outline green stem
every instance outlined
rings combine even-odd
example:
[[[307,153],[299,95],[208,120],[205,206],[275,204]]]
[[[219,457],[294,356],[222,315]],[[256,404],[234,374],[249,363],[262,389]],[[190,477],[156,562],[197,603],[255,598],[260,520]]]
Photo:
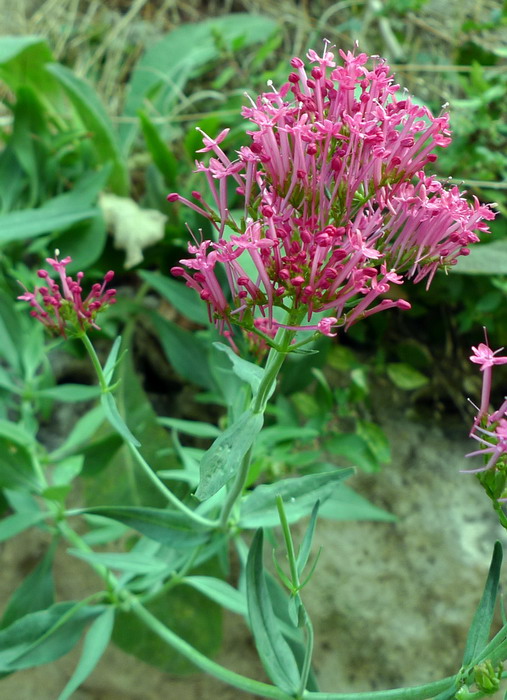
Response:
[[[292,595],[298,592],[300,587],[299,576],[297,568],[297,564],[293,542],[283,503],[283,499],[281,495],[276,495],[276,504],[279,516],[282,532],[284,538],[291,575],[293,588]]]
[[[303,696],[303,700],[424,700],[434,697],[440,693],[450,689],[453,685],[456,677],[452,676],[424,685],[407,688],[402,688],[369,692],[351,693],[333,693],[306,691]]]
[[[137,448],[131,443],[127,443],[128,446],[140,467],[141,467],[146,475],[168,502],[198,524],[208,527],[216,527],[217,522],[203,517],[197,514],[191,509],[186,506],[171,492],[145,460]],[[102,393],[110,391],[105,378],[102,366],[93,346],[87,335],[82,335],[81,337],[95,370],[97,375]]]
[[[74,546],[81,551],[88,553],[93,553],[94,551],[82,538],[79,534],[74,531],[66,522],[62,520],[57,525],[59,532]],[[107,567],[101,564],[88,562],[93,569],[105,582],[111,591],[117,591],[119,587],[118,579],[115,576]]]
[[[102,393],[105,393],[109,391],[107,384],[100,361],[91,342],[86,334],[83,334],[80,338],[85,346],[96,373]]]
[[[254,413],[264,412],[267,401],[269,398],[275,385],[276,379],[285,359],[292,340],[297,332],[295,331],[280,328],[275,339],[276,347],[271,348],[267,359],[263,377],[253,403],[252,408]],[[290,323],[289,325],[295,325],[295,323]],[[292,320],[290,316],[288,320]]]
[[[303,665],[301,672],[301,679],[299,691],[300,697],[304,697],[304,693],[308,682],[308,678],[310,673],[313,654],[314,640],[314,635],[313,626],[304,606],[303,608],[305,618],[306,638],[306,644],[305,655]]]
[[[189,508],[169,490],[146,461],[136,447],[131,443],[127,443],[129,448],[134,456],[137,462],[147,476],[165,498],[176,508],[186,515],[190,519],[199,524],[211,528],[217,528],[218,521],[209,519],[199,515],[193,510]]]
[[[297,596],[304,618],[304,622],[306,633],[306,642],[305,655],[301,675],[298,697],[303,697],[307,685],[310,672],[313,653],[314,641],[314,635],[312,623],[299,594],[300,584],[297,562],[293,541],[289,525],[284,508],[283,499],[281,495],[276,495],[276,504],[279,516],[282,532],[284,538],[291,575],[291,580],[292,588],[291,595]]]
[[[273,391],[278,374],[285,360],[289,348],[296,332],[291,330],[280,328],[275,339],[276,347],[271,347],[266,363],[264,373],[257,392],[252,404],[252,412],[257,414],[265,411],[267,402]],[[226,529],[230,515],[238,499],[242,494],[248,475],[253,445],[245,455],[229,491],[220,516],[219,525],[220,529]],[[303,312],[289,312],[287,325],[297,325]]]
[[[147,627],[164,641],[203,671],[231,686],[254,695],[275,700],[293,700],[293,696],[289,695],[275,686],[254,680],[227,669],[202,654],[164,625],[134,598],[131,604],[131,610]]]

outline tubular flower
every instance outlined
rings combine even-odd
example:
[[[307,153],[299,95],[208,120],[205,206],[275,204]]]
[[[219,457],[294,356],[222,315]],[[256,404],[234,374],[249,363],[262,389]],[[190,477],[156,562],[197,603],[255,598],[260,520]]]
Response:
[[[49,276],[48,270],[40,269],[37,273],[38,277],[45,281],[45,286],[36,286],[33,292],[28,291],[24,286],[26,292],[17,298],[28,302],[32,308],[30,314],[39,320],[53,333],[67,337],[67,332],[71,335],[78,335],[83,333],[90,327],[99,328],[95,321],[97,314],[115,302],[116,289],[106,290],[106,286],[114,277],[114,271],[107,272],[102,283],[93,284],[89,293],[83,300],[81,282],[84,276],[84,272],[78,272],[75,280],[66,274],[66,267],[72,260],[69,256],[61,260],[57,259],[60,251],[56,251],[54,259],[48,257],[46,260],[58,274],[60,279],[59,284]]]
[[[484,472],[491,472],[501,473],[501,478],[490,479],[486,485],[496,500],[507,502],[507,398],[498,410],[490,413],[489,409],[491,386],[491,375],[493,366],[507,364],[507,356],[498,355],[503,349],[503,347],[493,352],[486,342],[472,348],[473,353],[469,360],[478,365],[483,373],[483,382],[481,404],[470,434],[480,445],[480,449],[470,453],[467,457],[482,455],[484,459],[484,465],[478,468],[464,471],[480,474]]]
[[[195,203],[172,192],[168,201],[178,201],[207,217],[216,232],[216,239],[188,245],[191,256],[172,269],[208,303],[210,315],[222,332],[234,322],[249,330],[255,330],[255,319],[264,318],[274,326],[273,307],[304,311],[309,324],[296,327],[328,334],[334,324],[346,329],[365,316],[392,307],[409,308],[407,301],[384,298],[391,286],[426,279],[429,286],[437,269],[452,266],[478,239],[477,232],[488,232],[487,221],[494,218],[494,212],[476,199],[470,204],[456,186],[448,189],[432,176],[424,175],[425,166],[435,161],[434,146],[447,147],[451,141],[447,113],[436,117],[400,92],[386,63],[380,58],[340,51],[340,63],[326,45],[322,57],[312,50],[307,53],[310,69],[298,57],[291,60],[293,71],[279,91],[272,87],[243,110],[243,115],[252,125],[249,144],[241,147],[233,161],[221,149],[228,132],[222,131],[215,140],[203,133],[203,152],[213,152],[208,165],[198,161],[197,170],[205,175],[210,192],[211,207],[200,193],[193,192]],[[224,267],[230,291],[225,296],[217,276],[217,267]],[[309,325],[315,312],[330,322]],[[228,202],[233,190],[237,198]]]

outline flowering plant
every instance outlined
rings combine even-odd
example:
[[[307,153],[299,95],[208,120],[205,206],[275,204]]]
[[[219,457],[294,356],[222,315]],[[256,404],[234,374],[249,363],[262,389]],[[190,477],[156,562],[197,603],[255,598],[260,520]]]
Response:
[[[214,139],[203,133],[204,152],[214,152],[208,164],[197,163],[208,183],[211,200],[196,192],[191,201],[174,192],[168,199],[189,206],[208,220],[217,238],[191,243],[188,257],[172,270],[207,303],[210,318],[232,346],[213,344],[222,361],[214,387],[227,408],[226,428],[202,423],[190,434],[215,438],[208,450],[184,449],[175,432],[185,421],[164,419],[174,431],[172,447],[180,459],[179,469],[153,469],[136,434],[142,426],[128,424],[115,399],[121,339],[117,339],[103,365],[86,333],[97,325],[95,315],[114,300],[114,290],[105,291],[111,272],[82,300],[82,272],[75,281],[65,273],[69,258],[47,260],[60,277],[61,288],[45,271],[38,272],[46,285],[19,296],[30,303],[32,315],[60,336],[75,335],[84,343],[98,377],[101,401],[99,411],[85,418],[57,450],[47,453],[22,426],[11,437],[0,431],[10,453],[20,454],[20,477],[9,472],[8,486],[29,498],[8,497],[16,512],[4,527],[4,535],[47,520],[54,536],[72,543],[71,553],[90,564],[102,581],[101,588],[80,602],[26,602],[26,589],[13,595],[0,631],[0,674],[59,658],[91,620],[81,660],[58,700],[66,700],[95,666],[119,619],[127,614],[200,669],[242,691],[276,700],[344,700],[355,696],[320,691],[313,667],[314,629],[301,592],[317,568],[310,555],[316,522],[325,505],[342,508],[350,491],[339,491],[352,469],[339,469],[318,456],[305,474],[258,485],[252,462],[267,407],[286,356],[319,335],[331,336],[371,314],[390,308],[409,308],[407,301],[384,296],[409,279],[430,283],[438,269],[453,265],[494,216],[490,208],[424,174],[425,165],[434,161],[433,147],[449,145],[448,115],[435,118],[405,95],[401,99],[385,61],[342,51],[340,66],[326,43],[322,57],[309,51],[310,75],[299,58],[292,61],[293,72],[284,86],[265,94],[243,112],[255,127],[233,161],[221,149],[227,130]],[[269,682],[253,679],[225,668],[156,616],[150,604],[186,585],[246,618]],[[507,626],[488,641],[500,571],[501,547],[496,545],[483,597],[469,631],[461,668],[453,676],[419,686],[360,694],[358,699],[381,700],[465,699],[490,694],[498,688],[503,660],[507,657]],[[72,480],[83,466],[74,456],[106,418],[125,443],[127,456],[151,486],[150,497],[140,502],[69,508],[65,501]],[[498,412],[486,418],[488,395],[485,389],[476,428],[488,457],[487,472],[502,465],[504,418]],[[235,587],[221,575],[197,576],[196,567],[215,559],[227,562],[232,543],[242,572]],[[232,333],[235,324],[269,350],[263,367],[242,357]],[[264,535],[279,524],[286,556],[273,561],[281,586],[263,564]],[[119,526],[121,539],[135,531],[126,552],[95,552],[90,543],[104,543],[104,532]],[[481,345],[476,353],[488,382],[490,367],[505,360]],[[291,525],[305,517],[310,518],[299,549],[295,547]],[[93,528],[84,535],[67,521],[77,516]],[[30,581],[47,582],[47,560]],[[174,480],[190,486],[188,491],[172,489]],[[219,267],[225,269],[226,289],[221,285]],[[17,643],[1,657],[12,637]]]
[[[433,176],[424,174],[425,166],[435,161],[434,146],[447,147],[451,141],[447,113],[434,118],[427,108],[416,105],[406,93],[401,96],[384,60],[372,57],[373,66],[368,67],[368,55],[340,51],[341,66],[326,45],[322,56],[309,51],[310,74],[299,57],[291,61],[294,71],[278,92],[274,87],[243,110],[243,116],[253,124],[250,145],[242,147],[232,161],[221,148],[229,130],[224,130],[214,139],[203,133],[203,153],[212,152],[208,165],[198,161],[197,170],[205,175],[211,196],[211,205],[200,192],[193,192],[194,203],[174,192],[167,199],[189,206],[210,221],[219,240],[205,240],[188,245],[192,255],[171,271],[182,278],[208,303],[210,315],[222,332],[233,323],[264,336],[266,343],[278,326],[333,335],[333,327],[349,327],[365,316],[394,307],[410,309],[407,300],[386,298],[393,284],[399,286],[409,279],[430,283],[437,269],[454,265],[460,255],[468,255],[470,244],[479,240],[477,232],[488,232],[487,221],[495,217],[491,209],[476,200],[469,204],[457,187],[447,188]],[[217,266],[224,265],[231,298],[224,293],[217,277]],[[288,324],[274,318],[277,307],[287,314]],[[234,187],[237,197],[233,212],[228,200]],[[315,314],[320,317],[317,323],[310,323]]]

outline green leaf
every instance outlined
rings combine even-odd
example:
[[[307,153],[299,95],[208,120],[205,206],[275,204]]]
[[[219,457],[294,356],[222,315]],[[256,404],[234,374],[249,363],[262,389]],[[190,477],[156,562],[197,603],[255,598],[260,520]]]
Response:
[[[104,415],[113,427],[125,441],[132,444],[138,448],[142,445],[132,433],[124,421],[119,412],[114,398],[111,392],[108,392],[101,395],[101,404],[104,410]]]
[[[426,385],[430,380],[423,374],[409,365],[402,363],[387,363],[387,373],[392,382],[399,388],[405,390],[414,390]]]
[[[91,564],[96,564],[116,570],[140,575],[145,574],[161,574],[168,571],[168,566],[166,562],[157,559],[152,556],[144,555],[134,552],[88,552],[76,549],[69,549],[68,553]]]
[[[67,269],[70,274],[89,268],[99,259],[104,249],[107,238],[107,231],[104,217],[101,211],[96,216],[74,225],[69,229],[58,235],[52,241],[52,246],[59,249],[72,258],[72,262],[68,265]]]
[[[224,486],[240,467],[242,460],[252,445],[263,424],[263,416],[260,412],[255,414],[249,409],[241,415],[239,419],[226,429],[215,441],[203,457],[200,464],[200,482],[195,495],[201,501],[208,499],[220,490]]]
[[[236,13],[195,23],[182,25],[178,27],[148,49],[137,64],[133,72],[125,105],[124,116],[134,118],[149,100],[162,113],[167,115],[180,96],[182,88],[190,77],[197,75],[199,70],[210,62],[220,57],[221,51],[215,37],[217,33],[225,43],[230,45],[235,38],[242,37],[244,47],[257,43],[264,43],[267,37],[276,31],[277,24],[270,18],[252,14]],[[138,127],[137,123],[127,123],[120,125],[120,136],[124,154],[129,153],[136,137]]]
[[[300,548],[297,557],[297,570],[300,578],[309,559],[314,534],[320,505],[320,501],[318,500],[313,507],[308,525]]]
[[[139,466],[129,445],[124,443],[119,445],[115,444],[116,435],[108,433],[109,427],[106,423],[99,431],[97,438],[88,450],[85,446],[85,464],[82,476],[92,477],[97,471],[101,471],[101,479],[86,479],[85,485],[86,501],[87,505],[101,505],[105,503],[112,505],[165,505],[166,501],[146,474]],[[126,335],[120,353],[123,357],[114,375],[114,381],[119,384],[113,393],[119,413],[129,429],[134,431],[136,436],[142,444],[140,451],[143,457],[153,470],[181,467],[175,455],[168,455],[167,451],[171,444],[167,431],[157,423],[157,417],[144,391],[133,365],[133,355]],[[189,489],[182,488],[175,494],[183,496]]]
[[[199,592],[187,586],[177,586],[150,600],[145,606],[161,622],[199,651],[209,657],[217,653],[220,648],[222,633],[222,616],[220,607]],[[151,665],[173,674],[182,674],[195,673],[195,666],[184,657],[173,650],[133,614],[120,611],[116,620],[112,640],[124,651]],[[215,575],[218,565],[214,562],[209,562],[200,572]]]
[[[89,411],[77,421],[67,438],[57,449],[52,452],[50,456],[53,461],[58,461],[64,457],[76,451],[83,445],[89,445],[92,438],[106,418],[104,412],[102,405],[98,405]]]
[[[357,433],[365,442],[377,461],[380,463],[384,463],[389,462],[391,458],[389,442],[385,433],[378,424],[363,420],[357,420]]]
[[[187,435],[191,435],[195,437],[208,438],[217,438],[222,432],[214,425],[198,421],[193,421],[167,417],[158,417],[158,423],[163,426],[177,431]]]
[[[40,389],[33,394],[37,397],[52,399],[63,402],[74,402],[90,400],[99,396],[101,392],[100,387],[78,384],[68,383],[45,389]]]
[[[28,614],[51,607],[54,602],[54,585],[52,573],[52,567],[56,543],[55,539],[43,559],[23,581],[10,598],[0,623],[0,629],[7,627],[17,620]]]
[[[361,468],[367,472],[374,472],[379,470],[380,466],[376,457],[365,440],[355,433],[342,433],[329,438],[324,441],[324,449],[335,455],[346,457],[352,464]]]
[[[122,338],[119,335],[115,340],[109,354],[106,362],[103,368],[103,372],[106,383],[109,386],[111,383],[113,376],[118,360],[118,355],[120,350]]]
[[[486,646],[488,642],[491,624],[493,617],[498,589],[499,579],[503,555],[502,545],[497,541],[494,546],[491,564],[482,597],[472,622],[467,638],[462,665],[467,666],[475,662],[481,652]]]
[[[115,615],[114,607],[110,607],[97,618],[90,627],[85,637],[83,648],[79,662],[72,676],[62,692],[58,697],[58,700],[68,700],[71,696],[93,671],[108,645],[111,637]]]
[[[298,687],[300,680],[299,670],[293,654],[281,631],[273,610],[265,579],[262,555],[263,533],[261,528],[256,533],[249,552],[246,568],[247,601],[251,629],[255,639],[258,654],[267,673],[275,685],[291,696]]]
[[[81,603],[67,602],[58,603],[43,611],[37,611],[24,616],[0,631],[0,673],[7,673],[48,663],[57,659],[69,652],[78,641],[84,627],[95,617],[103,612],[104,606],[90,607]]]
[[[31,491],[37,491],[41,485],[39,476],[34,466],[32,458],[24,444],[16,439],[15,433],[12,438],[6,437],[0,435],[0,487],[12,489],[27,489]],[[12,423],[13,427],[17,427]]]
[[[51,208],[48,212],[49,204],[35,209],[11,212],[0,217],[0,245],[30,238],[55,231],[68,228],[78,222],[94,217],[99,213],[97,208],[84,205],[77,208],[72,204],[70,210],[67,195],[61,195],[50,201]]]
[[[22,368],[21,357],[18,349],[23,346],[24,338],[24,334],[20,319],[18,302],[0,288],[0,336],[2,340],[0,344],[0,357],[4,358],[10,366],[17,374],[21,374]],[[20,286],[20,294],[23,293]]]
[[[168,192],[173,192],[177,190],[179,186],[178,179],[178,160],[169,149],[165,141],[161,136],[159,130],[151,120],[146,112],[140,110],[139,114],[140,122],[144,138],[150,154],[155,165],[161,174]]]
[[[150,317],[159,336],[164,351],[169,361],[176,371],[184,378],[199,386],[210,389],[214,388],[208,368],[208,355],[209,345],[194,334],[163,318],[159,314],[151,313]]]
[[[53,198],[40,207],[21,211],[16,211],[0,216],[0,245],[38,236],[56,231],[65,230],[76,223],[99,216],[99,209],[92,205],[104,184],[107,173],[107,168],[99,172],[89,172],[76,183],[73,190]]]
[[[208,598],[214,601],[223,607],[245,617],[247,616],[247,610],[246,599],[242,593],[223,580],[209,576],[188,576],[183,579],[183,583],[191,586],[202,593]]]
[[[451,272],[459,274],[472,275],[507,275],[507,240],[498,240],[491,243],[483,244],[483,243],[471,246],[470,255],[460,257],[457,265],[450,268]]]
[[[396,516],[376,506],[344,484],[339,484],[332,494],[322,505],[319,511],[320,516],[328,519],[341,521],[366,520],[393,522],[397,520]]]
[[[284,502],[284,506],[288,522],[292,523],[310,514],[317,500],[323,502],[330,497],[337,487],[337,483],[353,474],[355,470],[348,468],[283,480],[267,485],[259,485],[245,497],[241,505],[239,525],[244,528],[271,527],[279,525],[279,519],[276,504],[276,497],[280,495]]]
[[[179,312],[188,319],[198,324],[208,327],[210,323],[207,308],[207,304],[201,300],[198,294],[184,284],[155,272],[151,272],[144,270],[140,270],[138,274]]]
[[[29,84],[40,90],[42,86],[47,96],[51,99],[51,94],[56,86],[44,69],[46,63],[54,59],[45,39],[39,36],[5,36],[0,38],[0,77],[15,91],[22,85]]]
[[[139,532],[149,538],[173,548],[185,548],[201,544],[207,540],[209,536],[208,531],[201,528],[183,514],[172,510],[144,507],[128,506],[122,507],[102,506],[73,511],[74,514],[81,514],[85,513],[98,515],[116,520]]]
[[[70,69],[60,64],[55,63],[46,65],[46,70],[55,78],[65,91],[79,115],[84,125],[93,135],[92,142],[102,163],[110,161],[113,165],[109,183],[114,192],[119,195],[127,195],[129,190],[129,180],[126,162],[121,153],[116,133],[108,114],[94,89],[88,83],[77,77]]]
[[[243,381],[250,385],[254,396],[257,392],[264,375],[264,370],[263,368],[240,357],[231,349],[233,348],[217,342],[212,345],[220,351],[225,353],[231,361],[234,374]]]
[[[0,520],[0,542],[5,541],[13,537],[45,519],[50,514],[40,511],[28,511],[16,513]]]

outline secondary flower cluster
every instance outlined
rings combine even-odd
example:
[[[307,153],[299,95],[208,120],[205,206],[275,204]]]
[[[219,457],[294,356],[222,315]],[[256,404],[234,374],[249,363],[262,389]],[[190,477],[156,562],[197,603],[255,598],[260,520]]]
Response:
[[[212,154],[207,165],[197,161],[197,170],[206,178],[210,193],[209,197],[193,191],[191,200],[172,192],[167,200],[186,205],[210,220],[217,237],[188,245],[191,256],[172,269],[208,303],[210,315],[222,332],[234,322],[252,331],[261,320],[265,330],[279,327],[273,315],[274,307],[305,312],[309,324],[315,312],[320,314],[320,323],[296,327],[332,335],[333,326],[348,327],[361,318],[390,307],[409,308],[408,302],[384,297],[393,285],[400,285],[407,279],[430,283],[437,269],[454,265],[459,256],[469,254],[468,246],[478,240],[477,231],[488,232],[486,221],[494,218],[494,213],[475,199],[469,204],[456,186],[448,188],[422,170],[437,157],[430,152],[435,146],[446,147],[450,142],[447,113],[434,118],[427,108],[416,105],[408,95],[401,94],[384,60],[340,50],[341,64],[325,44],[323,55],[308,51],[309,71],[298,57],[291,60],[293,71],[279,91],[272,87],[242,112],[253,125],[248,146],[242,146],[232,161],[220,147],[228,132],[227,128],[214,139],[203,133],[204,146],[199,152]],[[224,293],[217,269],[224,266],[230,292]]]
[[[507,474],[507,397],[498,410],[490,413],[489,408],[491,388],[492,370],[493,366],[507,364],[507,356],[497,355],[504,349],[501,348],[493,352],[486,343],[482,343],[477,347],[472,348],[473,354],[469,359],[474,363],[479,365],[483,375],[483,383],[480,407],[471,431],[471,437],[480,443],[480,449],[466,456],[472,456],[483,455],[485,463],[483,467],[466,471],[471,473],[494,472],[503,474],[501,479],[495,479],[494,483],[488,484],[490,489],[499,492],[490,494],[500,501],[507,501],[507,496],[504,492]]]
[[[46,260],[60,276],[60,285],[50,277],[48,272],[43,269],[38,270],[37,276],[45,281],[45,286],[36,287],[32,293],[26,289],[23,295],[17,297],[21,300],[28,301],[32,308],[31,315],[43,323],[48,329],[56,334],[66,337],[68,331],[72,335],[82,333],[90,327],[100,329],[95,321],[96,315],[109,305],[115,303],[116,289],[105,290],[106,286],[114,277],[114,271],[107,272],[102,283],[94,283],[89,293],[83,300],[81,282],[85,273],[77,272],[77,281],[66,274],[66,266],[72,261],[71,257],[67,257],[62,260],[58,260],[59,251],[55,251],[55,259],[47,258]]]

